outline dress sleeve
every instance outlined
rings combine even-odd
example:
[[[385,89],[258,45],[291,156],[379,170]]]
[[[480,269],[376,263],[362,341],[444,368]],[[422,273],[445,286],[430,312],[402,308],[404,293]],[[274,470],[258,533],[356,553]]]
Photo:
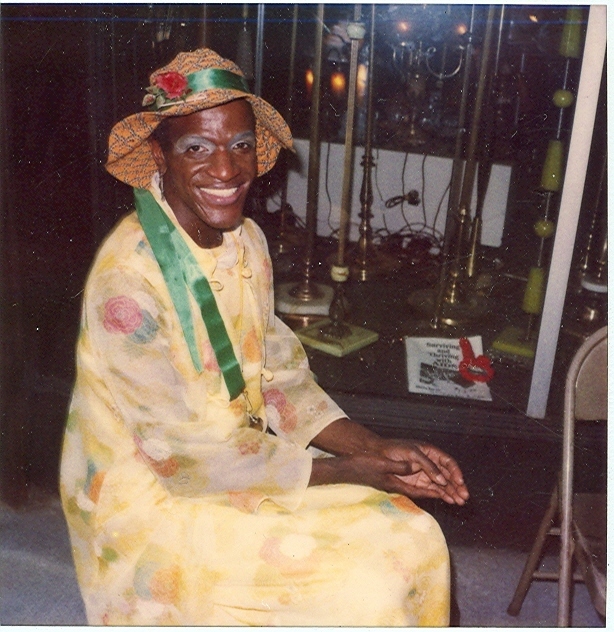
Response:
[[[292,330],[275,315],[274,308],[272,269],[264,235],[260,232],[264,250],[267,258],[265,269],[269,271],[269,282],[266,320],[267,324],[265,339],[265,369],[262,390],[269,425],[278,435],[305,448],[319,432],[335,420],[346,417],[343,411],[317,383],[310,369],[307,356],[301,343]]]
[[[199,497],[220,493],[240,500],[241,508],[253,511],[266,497],[288,510],[298,507],[308,483],[311,471],[311,455],[294,442],[237,423],[231,406],[210,386],[220,379],[219,369],[207,368],[199,375],[191,364],[179,325],[165,298],[146,278],[129,269],[115,268],[111,271],[91,277],[86,291],[79,357],[80,368],[88,375],[98,375],[99,396],[113,416],[121,421],[134,441],[136,458],[142,459],[169,493],[180,496]]]

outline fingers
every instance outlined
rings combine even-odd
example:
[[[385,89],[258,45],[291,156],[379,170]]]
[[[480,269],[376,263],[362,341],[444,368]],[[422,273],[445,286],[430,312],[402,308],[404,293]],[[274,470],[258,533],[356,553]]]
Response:
[[[439,462],[440,468],[448,480],[453,480],[456,484],[461,485],[465,484],[461,469],[455,460],[449,455],[442,453],[442,457]]]
[[[385,491],[402,494],[410,498],[438,498],[450,504],[464,505],[469,496],[460,468],[454,459],[435,447],[404,441],[389,441],[379,454],[369,453],[345,457],[351,465],[350,482],[366,484]]]
[[[409,442],[401,444],[393,444],[390,448],[385,450],[384,453],[387,457],[395,460],[411,462],[412,472],[424,471],[429,478],[440,485],[445,485],[448,479],[440,470],[435,462],[435,459],[431,459],[428,451],[423,449],[420,445]],[[438,457],[444,455],[439,451],[433,449],[434,456]]]
[[[449,480],[445,485],[440,485],[432,480],[423,472],[419,472],[408,476],[397,476],[403,484],[403,488],[399,491],[413,498],[420,497],[439,498],[451,504],[464,505],[469,496],[469,492],[464,485],[458,486]]]
[[[465,484],[462,472],[456,461],[450,456],[438,449],[431,446],[424,446],[425,453],[429,456],[430,459],[436,463],[446,480],[452,487],[454,491],[454,497],[466,502],[469,497],[469,492]]]

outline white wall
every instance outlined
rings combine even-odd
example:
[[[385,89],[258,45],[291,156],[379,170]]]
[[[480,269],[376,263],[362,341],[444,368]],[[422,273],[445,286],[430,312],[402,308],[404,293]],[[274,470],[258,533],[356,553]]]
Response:
[[[448,199],[448,187],[451,175],[452,159],[429,155],[409,154],[402,152],[383,150],[373,150],[375,166],[372,170],[373,200],[371,225],[374,231],[384,227],[384,218],[389,232],[395,232],[407,225],[399,206],[387,210],[384,204],[386,200],[414,189],[420,193],[421,205],[413,207],[406,203],[402,207],[408,223],[421,223],[423,219],[422,202],[429,226],[436,218],[435,229],[444,231]],[[322,143],[318,211],[318,235],[329,235],[338,227],[343,177],[344,145],[334,143]],[[482,245],[499,247],[501,242],[511,174],[511,166],[498,164],[493,166],[483,209],[483,222]],[[307,195],[307,172],[309,148],[309,140],[295,139],[295,145],[300,164],[300,171],[290,171],[288,186],[288,201],[298,216],[304,218]],[[350,241],[357,240],[360,221],[360,201],[359,197],[363,174],[360,164],[364,153],[364,147],[355,147],[352,195]],[[269,201],[269,207],[272,211],[279,206],[279,199]],[[475,207],[476,192],[474,188],[472,211]],[[327,187],[331,202],[327,197]]]

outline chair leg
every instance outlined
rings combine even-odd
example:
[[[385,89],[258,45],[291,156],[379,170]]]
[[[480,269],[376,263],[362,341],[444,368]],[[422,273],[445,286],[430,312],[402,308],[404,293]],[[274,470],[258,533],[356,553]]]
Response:
[[[520,611],[526,595],[533,580],[533,576],[539,564],[541,557],[544,544],[547,537],[553,521],[558,511],[558,485],[556,485],[551,495],[550,502],[545,514],[540,524],[535,541],[526,562],[514,595],[506,612],[512,616],[517,616]]]

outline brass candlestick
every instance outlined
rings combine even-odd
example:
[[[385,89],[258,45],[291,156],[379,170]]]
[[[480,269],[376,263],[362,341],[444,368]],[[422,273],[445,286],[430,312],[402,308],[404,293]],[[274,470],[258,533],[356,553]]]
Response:
[[[358,22],[361,12],[361,5],[355,5],[354,15],[355,21],[347,25],[347,32],[351,41],[350,68],[345,137],[345,152],[338,248],[336,263],[331,268],[331,277],[335,284],[335,292],[329,311],[329,318],[326,322],[312,325],[297,331],[297,335],[304,344],[315,347],[327,353],[341,357],[376,341],[379,337],[377,333],[345,323],[346,307],[344,292],[344,285],[349,275],[349,268],[345,263],[345,243],[347,236],[350,214],[350,204],[353,158],[353,135],[356,104],[356,94],[358,59],[358,52],[361,40],[364,38],[365,28],[363,24]],[[375,10],[373,5],[372,14],[372,32],[374,28]]]
[[[311,115],[306,214],[306,245],[302,262],[302,278],[298,284],[282,284],[276,288],[276,309],[290,324],[303,325],[325,317],[328,312],[333,293],[332,288],[315,283],[312,277],[317,223],[317,212],[319,188],[320,156],[320,106],[324,16],[324,4],[318,4],[313,75]]]
[[[364,24],[358,22],[361,12],[360,5],[356,5],[354,12],[355,21],[347,25],[347,32],[351,41],[348,98],[346,114],[344,169],[338,240],[338,248],[336,265],[332,267],[331,272],[332,279],[335,283],[335,291],[329,315],[331,321],[320,329],[322,337],[344,338],[350,335],[351,331],[349,327],[344,324],[345,315],[344,284],[347,280],[348,272],[345,262],[345,250],[350,217],[351,195],[351,186],[353,171],[353,161],[354,153],[353,148],[358,62],[359,45],[364,38],[365,30]]]
[[[435,329],[442,325],[458,326],[479,317],[485,313],[487,306],[486,298],[472,291],[467,286],[467,258],[466,241],[470,220],[470,206],[477,165],[476,154],[485,89],[487,80],[495,7],[491,6],[488,11],[474,108],[460,195],[460,200],[456,217],[456,230],[453,243],[453,254],[442,285],[439,290],[431,289],[417,291],[410,296],[409,301],[411,306],[423,312],[433,314],[432,325]]]
[[[372,146],[374,110],[373,105],[375,49],[375,14],[373,8],[371,26],[367,86],[367,102],[365,152],[362,160],[363,176],[360,194],[361,209],[360,214],[359,239],[357,245],[349,254],[351,277],[359,281],[366,281],[378,276],[385,275],[399,268],[401,263],[392,257],[384,254],[373,242],[373,233],[371,225],[373,197],[372,172],[374,165]]]

